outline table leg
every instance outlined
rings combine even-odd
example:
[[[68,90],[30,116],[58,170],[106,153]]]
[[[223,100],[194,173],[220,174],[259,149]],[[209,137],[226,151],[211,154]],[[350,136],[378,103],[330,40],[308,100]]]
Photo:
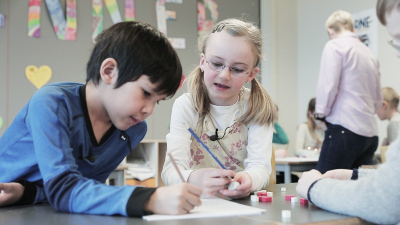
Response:
[[[291,166],[289,165],[285,165],[284,168],[284,183],[291,183]]]

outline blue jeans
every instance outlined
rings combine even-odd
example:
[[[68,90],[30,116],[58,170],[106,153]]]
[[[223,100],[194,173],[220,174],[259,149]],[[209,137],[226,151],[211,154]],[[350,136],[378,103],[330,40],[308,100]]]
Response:
[[[329,170],[336,169],[351,169],[360,167],[362,165],[371,165],[374,154],[378,146],[378,136],[371,137],[367,137],[356,134],[341,126],[328,123],[327,122],[328,128],[325,132],[325,137],[316,169],[322,173],[324,173]]]

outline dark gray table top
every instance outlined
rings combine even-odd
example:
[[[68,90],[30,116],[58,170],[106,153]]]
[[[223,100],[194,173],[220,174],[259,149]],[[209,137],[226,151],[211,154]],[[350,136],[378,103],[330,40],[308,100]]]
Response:
[[[105,216],[81,214],[74,214],[58,212],[48,204],[43,204],[27,206],[20,206],[0,208],[0,225],[26,224],[33,225],[62,225],[89,224],[102,225],[119,224],[117,225],[132,224],[138,225],[147,224],[161,224],[165,225],[180,224],[200,225],[221,224],[233,225],[274,224],[285,223],[289,224],[316,223],[327,222],[328,224],[332,222],[339,224],[342,222],[349,224],[361,224],[364,222],[357,218],[352,218],[348,216],[332,213],[321,209],[311,204],[307,206],[298,203],[294,204],[289,201],[285,201],[285,195],[297,195],[295,190],[296,184],[284,184],[272,185],[267,189],[274,192],[273,201],[268,203],[258,202],[251,202],[249,197],[237,200],[235,202],[268,210],[261,215],[255,216],[228,217],[178,220],[156,221],[147,222],[139,218],[131,218],[119,216]],[[291,210],[291,221],[283,221],[281,215],[281,210]],[[286,187],[287,191],[283,192],[279,191],[281,187]]]

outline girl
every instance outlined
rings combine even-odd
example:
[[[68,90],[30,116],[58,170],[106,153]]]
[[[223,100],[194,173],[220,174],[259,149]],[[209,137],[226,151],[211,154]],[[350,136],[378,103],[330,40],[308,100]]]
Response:
[[[308,104],[307,117],[307,123],[300,124],[297,131],[296,142],[296,147],[295,145],[296,150],[303,149],[316,149],[320,150],[324,139],[324,132],[326,129],[326,125],[322,121],[314,119],[314,113],[315,109],[316,99],[312,98]]]
[[[262,188],[268,184],[271,170],[271,164],[273,124],[276,118],[276,113],[272,99],[255,78],[259,71],[258,65],[261,59],[262,43],[260,30],[252,24],[236,19],[228,19],[218,23],[204,36],[199,44],[200,58],[200,64],[190,75],[187,80],[189,93],[184,94],[175,101],[172,111],[170,132],[167,136],[167,152],[173,155],[178,166],[187,182],[202,188],[204,195],[213,196],[219,192],[223,195],[237,198],[247,196],[251,192]],[[170,160],[167,156],[162,173],[162,179],[168,186],[181,181]],[[188,127],[193,130],[223,164],[226,169],[222,169],[203,147],[189,134]],[[223,187],[233,181],[241,183],[236,190],[228,190]],[[251,82],[251,91],[242,85]]]

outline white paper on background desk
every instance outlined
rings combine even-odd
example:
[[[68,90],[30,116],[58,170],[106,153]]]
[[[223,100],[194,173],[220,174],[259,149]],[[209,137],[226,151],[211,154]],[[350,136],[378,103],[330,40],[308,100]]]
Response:
[[[135,164],[133,163],[129,163],[128,167],[129,167],[127,171],[126,172],[127,174],[140,181],[143,181],[150,178],[154,177],[155,175],[154,171],[151,168],[148,161],[145,163],[139,163]]]
[[[215,197],[211,198],[202,198],[202,205],[193,209],[190,213],[182,215],[160,215],[156,214],[142,217],[144,220],[151,221],[157,220],[188,219],[197,218],[220,217],[234,216],[255,215],[259,215],[266,211],[265,209],[261,209],[241,204]]]

